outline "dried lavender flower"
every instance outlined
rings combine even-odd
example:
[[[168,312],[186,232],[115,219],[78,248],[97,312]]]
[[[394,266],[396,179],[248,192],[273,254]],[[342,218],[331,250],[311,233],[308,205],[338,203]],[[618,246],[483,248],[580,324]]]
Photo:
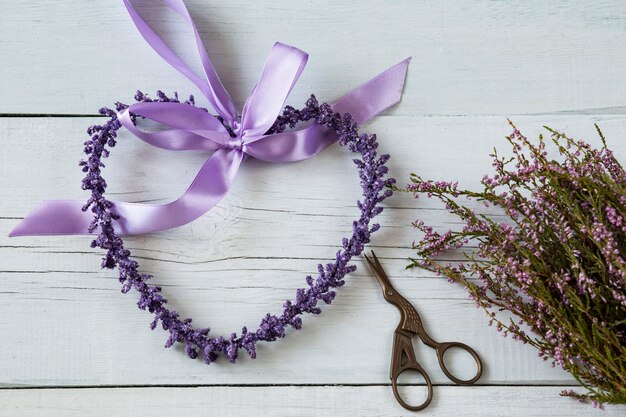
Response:
[[[135,289],[139,295],[138,307],[153,314],[154,318],[150,326],[153,331],[160,324],[169,334],[165,344],[166,349],[178,343],[185,344],[185,352],[192,360],[201,355],[207,364],[213,363],[222,353],[231,363],[235,363],[240,349],[245,350],[251,358],[256,358],[256,343],[275,341],[286,336],[288,327],[298,330],[302,327],[302,314],[320,314],[319,300],[329,305],[335,297],[335,289],[344,285],[346,276],[356,270],[356,266],[349,264],[352,258],[359,255],[370,240],[371,234],[379,230],[379,225],[371,221],[382,212],[381,203],[392,194],[388,188],[396,182],[393,178],[388,178],[386,163],[389,159],[389,155],[378,155],[376,135],[359,134],[357,124],[348,113],[342,115],[333,111],[328,103],[319,103],[313,94],[300,111],[288,105],[267,133],[277,133],[302,122],[312,121],[329,129],[337,134],[339,145],[357,154],[357,159],[353,160],[357,167],[362,193],[362,200],[358,201],[359,217],[352,222],[352,236],[344,238],[334,260],[324,265],[318,264],[318,275],[306,277],[307,288],[298,288],[295,301],[285,301],[281,315],[268,314],[262,319],[257,330],[251,331],[243,326],[240,336],[232,332],[229,338],[210,336],[210,329],[193,327],[191,318],[181,319],[178,312],[167,308],[167,300],[161,293],[161,287],[150,284],[151,275],[140,272],[139,264],[131,256],[122,239],[115,231],[115,220],[119,219],[111,210],[113,204],[105,198],[107,184],[102,175],[103,164],[102,159],[109,156],[109,149],[117,144],[117,133],[121,126],[116,114],[129,106],[116,102],[115,110],[102,107],[100,114],[109,118],[105,123],[88,128],[89,139],[84,144],[84,151],[87,157],[79,163],[85,175],[82,182],[82,188],[91,194],[82,210],[91,212],[95,216],[89,231],[98,232],[90,247],[107,250],[100,266],[110,269],[117,267],[123,294]],[[152,99],[138,91],[134,99],[139,102],[180,102],[177,93],[172,98],[158,90],[156,99]],[[191,106],[196,106],[192,95],[185,103]],[[235,136],[231,128],[218,117],[228,131]],[[137,116],[131,115],[134,123]]]

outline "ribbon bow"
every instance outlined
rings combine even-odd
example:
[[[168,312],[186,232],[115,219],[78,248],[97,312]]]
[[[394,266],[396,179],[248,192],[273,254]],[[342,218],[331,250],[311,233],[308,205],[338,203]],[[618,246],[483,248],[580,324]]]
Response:
[[[292,162],[312,157],[336,141],[336,134],[316,123],[304,129],[266,135],[283,108],[285,101],[306,65],[308,54],[294,47],[279,43],[275,44],[267,59],[260,78],[246,102],[239,118],[233,101],[221,83],[195,25],[182,0],[162,0],[190,25],[193,30],[205,77],[199,76],[182,61],[143,19],[128,0],[123,0],[132,20],[147,43],[167,62],[198,86],[213,108],[235,134],[234,139],[217,118],[202,110],[183,103],[149,102],[133,104],[118,115],[120,123],[137,137],[154,146],[169,150],[207,150],[213,152],[183,195],[173,202],[157,205],[115,202],[112,211],[120,216],[116,230],[120,234],[140,234],[175,228],[191,222],[215,206],[227,192],[245,155],[270,162]],[[409,59],[407,58],[351,92],[331,105],[335,112],[350,113],[356,123],[363,123],[400,100]],[[45,202],[32,212],[11,232],[10,236],[87,234],[92,215],[81,210],[84,201],[53,200]],[[167,125],[169,129],[155,132],[142,131],[134,125],[130,117],[131,113]]]

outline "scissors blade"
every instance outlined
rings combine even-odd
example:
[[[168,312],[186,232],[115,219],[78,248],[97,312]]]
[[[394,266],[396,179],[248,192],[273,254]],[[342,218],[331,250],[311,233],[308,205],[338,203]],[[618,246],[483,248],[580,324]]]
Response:
[[[396,292],[390,281],[387,275],[383,269],[375,253],[371,250],[371,254],[373,261],[366,255],[364,255],[372,272],[379,283],[383,291],[383,294],[388,293],[386,292],[391,291]]]
[[[419,315],[411,303],[407,300],[394,288],[379,262],[374,252],[371,252],[373,260],[365,256],[371,269],[378,281],[382,289],[384,298],[387,302],[397,307],[401,314],[401,319],[399,327],[402,331],[420,335],[424,332]],[[424,337],[429,338],[426,334]]]

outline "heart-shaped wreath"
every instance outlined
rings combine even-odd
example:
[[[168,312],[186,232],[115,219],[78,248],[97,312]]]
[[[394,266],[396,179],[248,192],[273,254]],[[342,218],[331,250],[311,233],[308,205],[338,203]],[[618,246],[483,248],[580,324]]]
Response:
[[[388,187],[396,181],[391,178],[386,178],[389,155],[378,156],[376,150],[378,146],[375,135],[359,134],[357,125],[349,114],[341,115],[333,111],[327,103],[320,104],[312,95],[302,110],[287,106],[271,128],[270,133],[278,133],[301,122],[312,120],[336,133],[339,138],[339,144],[360,155],[360,159],[354,159],[361,181],[363,200],[356,202],[361,216],[353,222],[353,236],[342,239],[342,249],[337,252],[333,263],[318,266],[318,276],[306,276],[307,287],[297,289],[295,301],[285,300],[281,316],[266,314],[256,331],[250,331],[243,326],[240,336],[233,332],[229,338],[209,336],[210,328],[193,328],[191,318],[181,319],[177,312],[166,307],[167,300],[161,295],[161,287],[147,283],[151,275],[139,272],[139,263],[131,258],[131,252],[125,248],[123,240],[115,231],[115,222],[119,217],[110,210],[114,204],[104,197],[107,185],[101,173],[103,166],[102,159],[109,156],[109,149],[116,144],[117,132],[121,125],[117,115],[129,107],[117,102],[115,110],[104,108],[99,113],[111,118],[105,123],[88,128],[91,139],[86,142],[84,151],[89,157],[79,163],[86,174],[82,183],[82,188],[91,191],[91,196],[83,209],[91,209],[95,216],[89,231],[99,230],[99,234],[90,245],[107,251],[102,263],[103,268],[119,268],[119,281],[123,284],[122,292],[126,293],[133,288],[139,292],[140,298],[137,304],[140,309],[147,310],[155,315],[150,328],[155,329],[159,322],[170,334],[165,346],[170,347],[177,342],[184,343],[187,356],[195,359],[201,351],[207,364],[213,362],[221,351],[234,363],[241,348],[245,349],[252,358],[256,357],[255,344],[260,341],[274,341],[285,336],[286,327],[302,328],[302,313],[319,314],[322,310],[317,306],[320,300],[330,305],[335,296],[334,288],[343,286],[345,275],[355,270],[356,266],[348,264],[353,257],[359,255],[370,240],[370,235],[380,228],[378,224],[370,224],[371,219],[384,211],[380,204],[393,193]],[[179,102],[178,97],[170,98],[161,92],[154,101],[138,91],[135,98],[139,102]],[[194,100],[191,96],[186,105],[194,106]],[[132,115],[133,123],[137,117]]]
[[[388,155],[377,156],[375,135],[359,134],[357,123],[363,123],[399,101],[409,60],[405,59],[331,104],[320,104],[312,95],[302,110],[282,106],[306,65],[308,54],[294,47],[277,42],[271,50],[260,77],[240,113],[221,83],[195,25],[182,0],[162,0],[185,20],[193,32],[204,75],[198,75],[177,55],[142,17],[128,0],[123,0],[131,18],[145,40],[161,57],[195,84],[218,115],[214,116],[205,109],[196,106],[193,97],[183,103],[158,91],[156,100],[139,92],[135,97],[137,102],[129,106],[117,102],[115,109],[103,108],[100,113],[110,118],[106,123],[88,128],[91,139],[84,143],[87,159],[80,162],[85,175],[81,186],[92,193],[87,202],[64,200],[47,201],[32,212],[12,231],[11,236],[97,234],[91,245],[108,251],[101,265],[105,268],[118,268],[123,293],[135,288],[141,295],[137,306],[154,314],[153,329],[160,323],[170,333],[166,348],[178,342],[185,344],[188,356],[195,359],[201,351],[206,362],[211,364],[221,351],[234,363],[241,348],[255,358],[255,344],[259,341],[273,341],[284,336],[286,327],[301,328],[303,313],[320,314],[319,300],[330,303],[335,295],[333,289],[343,285],[344,276],[356,268],[348,264],[353,256],[359,255],[379,225],[369,223],[383,209],[378,205],[392,194],[389,187],[395,180],[386,178]],[[363,191],[363,201],[356,202],[361,214],[353,223],[353,236],[344,239],[333,263],[318,266],[318,277],[306,277],[307,287],[298,289],[295,301],[286,301],[281,316],[266,314],[256,331],[250,332],[244,327],[239,335],[232,333],[229,338],[209,336],[209,328],[194,329],[191,319],[180,319],[178,313],[165,307],[167,301],[161,294],[161,288],[147,283],[152,276],[139,272],[139,266],[124,245],[121,235],[147,233],[174,228],[191,222],[215,206],[227,192],[243,159],[251,157],[271,162],[294,162],[312,157],[335,142],[361,155],[356,161]],[[103,161],[116,143],[117,133],[121,127],[151,145],[170,150],[197,150],[213,152],[185,193],[174,202],[158,205],[114,202],[105,198],[106,182],[102,176]],[[137,128],[138,117],[162,123],[168,129],[148,132]],[[294,129],[299,123],[312,121],[309,127]]]

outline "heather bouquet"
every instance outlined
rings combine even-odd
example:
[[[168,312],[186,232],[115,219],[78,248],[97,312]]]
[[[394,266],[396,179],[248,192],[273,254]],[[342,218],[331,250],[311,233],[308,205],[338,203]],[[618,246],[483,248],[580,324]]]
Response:
[[[598,128],[603,145],[598,149],[548,128],[546,136],[532,142],[512,124],[513,132],[506,138],[512,147],[512,158],[502,158],[495,149],[492,155],[494,174],[482,177],[482,191],[461,190],[457,183],[425,180],[413,173],[406,189],[417,197],[424,194],[441,200],[449,211],[460,219],[462,230],[438,232],[422,221],[415,222],[414,227],[424,234],[414,246],[416,255],[408,266],[429,269],[466,288],[474,301],[487,312],[489,322],[506,335],[535,347],[542,359],[571,373],[587,392],[566,391],[561,394],[592,401],[596,405],[607,403],[626,403],[626,172],[607,147],[605,139]],[[463,255],[461,262],[445,262],[440,255],[450,251],[461,251]],[[480,201],[490,209],[480,210],[468,208],[468,200]]]

